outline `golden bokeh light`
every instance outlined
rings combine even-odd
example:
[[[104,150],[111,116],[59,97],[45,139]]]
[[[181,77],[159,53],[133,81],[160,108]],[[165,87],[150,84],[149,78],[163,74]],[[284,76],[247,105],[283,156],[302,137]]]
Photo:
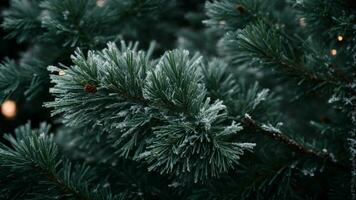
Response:
[[[1,112],[4,117],[8,119],[11,119],[15,117],[17,113],[17,109],[16,102],[12,100],[6,100],[6,102],[5,100],[1,106]]]
[[[336,49],[332,49],[330,52],[330,53],[332,56],[336,56],[337,54],[337,50]]]
[[[341,42],[342,40],[343,42],[343,36],[339,35],[337,38],[337,40]]]

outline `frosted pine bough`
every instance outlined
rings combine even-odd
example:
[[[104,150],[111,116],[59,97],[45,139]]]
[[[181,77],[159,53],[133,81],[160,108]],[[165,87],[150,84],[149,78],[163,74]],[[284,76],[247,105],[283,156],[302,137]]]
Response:
[[[166,52],[160,59],[156,60],[151,58],[153,46],[146,52],[137,49],[137,44],[126,45],[123,41],[119,49],[114,43],[109,43],[107,48],[101,51],[89,51],[86,57],[78,50],[72,58],[74,66],[64,68],[64,75],[57,75],[62,69],[52,66],[48,69],[53,72],[51,79],[55,86],[50,91],[56,97],[55,101],[46,104],[47,107],[54,108],[53,115],[63,114],[65,124],[74,127],[89,127],[103,135],[115,150],[116,155],[148,163],[148,170],[152,170],[167,174],[174,174],[179,178],[193,177],[194,182],[203,181],[211,177],[216,177],[237,165],[241,156],[247,151],[251,151],[256,144],[236,141],[235,137],[242,129],[241,125],[228,117],[227,109],[223,102],[219,100],[212,101],[208,95],[204,83],[204,71],[206,67],[202,57],[197,54],[190,57],[187,50],[175,50]],[[96,88],[96,92],[89,92],[84,89],[88,85]]]
[[[10,7],[5,9],[3,26],[9,37],[25,43],[29,48],[16,61],[4,60],[0,67],[0,99],[14,99],[19,107],[18,117],[22,118],[21,103],[29,105],[36,116],[33,120],[33,130],[26,124],[23,136],[7,137],[8,141],[0,145],[0,199],[122,199],[257,199],[356,199],[355,118],[355,31],[355,6],[352,0],[218,0],[196,1],[154,0],[108,0],[101,4],[94,0],[10,0]],[[117,59],[115,51],[106,53],[94,51],[89,65],[87,55],[76,55],[79,68],[74,73],[60,66],[55,70],[60,79],[69,79],[55,90],[63,92],[57,101],[66,101],[52,109],[41,108],[43,102],[52,101],[54,96],[47,93],[51,86],[47,66],[62,63],[71,65],[70,56],[76,46],[84,51],[102,49],[108,41],[118,41],[118,35],[131,40],[137,40],[146,47],[152,39],[159,41],[153,57],[158,58],[168,49],[180,48],[203,53],[205,60],[191,55],[187,60],[181,55],[168,57],[160,64],[160,59],[144,59],[148,53],[120,53],[122,59]],[[229,169],[222,172],[217,163],[212,170],[206,163],[218,160],[210,155],[211,145],[214,138],[221,139],[227,147],[220,145],[224,150],[233,149],[234,143],[256,143],[252,153],[245,151],[235,164],[226,164],[237,159],[224,159],[223,164]],[[172,74],[172,70],[163,70],[172,58],[197,74],[187,74],[181,79],[165,75]],[[37,130],[37,118],[45,113],[40,119],[53,124],[54,140]],[[79,171],[60,158],[62,154],[75,163],[80,163]],[[126,66],[128,62],[135,66],[134,70],[117,70],[116,65]],[[49,119],[49,111],[60,113]],[[260,90],[255,80],[267,89]],[[202,156],[202,164],[195,165]],[[90,164],[90,170],[82,164]],[[276,105],[274,97],[280,99]],[[132,44],[131,49],[139,50]],[[192,100],[183,98],[190,95]],[[57,146],[59,151],[52,153]],[[41,170],[35,167],[42,164]]]

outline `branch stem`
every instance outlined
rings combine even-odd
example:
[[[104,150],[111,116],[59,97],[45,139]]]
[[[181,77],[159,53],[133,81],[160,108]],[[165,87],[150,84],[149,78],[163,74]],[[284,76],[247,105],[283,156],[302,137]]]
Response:
[[[257,122],[250,117],[244,117],[242,121],[244,127],[253,129],[259,131],[270,138],[276,141],[280,142],[284,144],[290,148],[302,154],[312,156],[317,158],[321,160],[325,160],[332,163],[337,164],[337,162],[332,153],[330,153],[326,151],[317,151],[303,145],[288,137],[287,135],[280,132],[276,130],[267,130],[264,128]]]

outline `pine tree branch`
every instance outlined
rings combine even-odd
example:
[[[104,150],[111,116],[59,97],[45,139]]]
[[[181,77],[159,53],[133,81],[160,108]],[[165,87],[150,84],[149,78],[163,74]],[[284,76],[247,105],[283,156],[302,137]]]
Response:
[[[63,160],[59,155],[58,147],[53,141],[52,137],[48,133],[50,127],[41,125],[40,130],[32,130],[29,124],[16,130],[16,138],[9,135],[5,137],[11,145],[10,147],[0,142],[0,166],[9,168],[14,175],[19,174],[18,181],[25,184],[39,183],[29,192],[23,187],[22,192],[40,199],[47,199],[49,195],[61,197],[74,197],[81,200],[111,200],[112,196],[110,192],[103,189],[100,185],[96,185],[91,182],[93,179],[90,169],[84,165],[78,165],[72,166],[71,162]],[[88,188],[93,184],[94,188]],[[95,188],[95,192],[90,190]]]
[[[32,166],[34,170],[35,171],[40,174],[45,175],[46,178],[47,176],[47,179],[59,188],[66,194],[72,195],[78,199],[79,200],[90,200],[91,198],[87,195],[78,191],[76,191],[76,189],[66,184],[65,184],[64,180],[57,176],[57,174],[55,174],[48,170],[44,168],[39,167],[39,165],[35,163],[33,163],[33,166]]]
[[[195,182],[206,180],[210,177],[216,177],[236,165],[245,151],[251,151],[254,146],[254,143],[243,143],[239,141],[230,142],[231,135],[241,131],[241,125],[227,118],[226,106],[219,100],[212,102],[207,95],[206,90],[201,82],[202,76],[200,69],[203,60],[197,53],[190,58],[188,50],[175,50],[166,52],[158,61],[152,61],[149,55],[142,51],[130,48],[119,48],[113,43],[109,43],[108,48],[101,51],[89,51],[87,58],[79,50],[72,58],[75,66],[65,68],[60,76],[60,69],[54,66],[48,69],[57,73],[50,76],[55,84],[51,91],[56,98],[54,102],[50,102],[45,105],[54,108],[54,114],[64,114],[64,123],[74,127],[81,126],[87,126],[107,133],[116,152],[129,158],[143,160],[149,165],[148,169],[158,171],[166,174],[175,173],[178,178],[191,179]]]
[[[288,75],[302,80],[306,80],[314,86],[316,83],[319,87],[327,85],[334,87],[340,86],[339,78],[328,74],[328,71],[313,71],[313,66],[306,66],[311,63],[303,63],[305,55],[297,56],[299,54],[293,48],[287,38],[280,33],[281,31],[267,24],[263,21],[259,21],[254,24],[250,24],[243,29],[233,33],[228,33],[224,41],[228,47],[229,50],[236,51],[237,55],[232,55],[234,60],[237,62],[243,62],[259,64],[267,66],[276,67],[280,70]],[[321,62],[319,60],[313,62]],[[320,63],[316,63],[316,65],[320,65]],[[305,52],[306,54],[311,52]]]
[[[260,92],[256,84],[255,86],[250,88],[253,92],[250,94],[254,94],[252,97],[244,96],[233,97],[223,93],[222,91],[216,92],[214,96],[218,99],[222,99],[224,103],[230,106],[230,114],[236,110],[237,110],[237,113],[231,116],[243,116],[244,114],[240,112],[251,113],[255,114],[255,110],[258,106],[265,107],[272,107],[272,111],[264,111],[264,115],[272,112],[276,109],[270,101],[273,100],[273,96],[268,95],[268,90],[261,90]],[[323,152],[319,152],[313,149],[306,147],[292,139],[286,136],[286,134],[282,133],[277,129],[273,130],[272,128],[268,130],[261,124],[257,121],[264,121],[261,119],[253,119],[248,115],[244,115],[246,116],[242,118],[241,123],[246,129],[252,129],[255,131],[261,132],[263,133],[272,139],[287,145],[292,149],[297,151],[303,154],[309,155],[316,156],[323,160],[329,160],[334,163],[336,163],[336,161],[331,153]],[[223,87],[231,88],[231,85],[236,85],[235,82],[226,83],[222,81],[228,79],[226,78],[222,79],[225,72],[220,70],[223,70],[224,63],[219,63],[219,65],[215,64],[214,68],[211,67],[206,69],[205,84],[209,86],[208,89],[209,92],[214,92],[214,88],[225,88]],[[232,101],[238,104],[237,99],[242,102],[246,101],[253,105],[242,105],[237,108],[239,109],[234,108],[234,104],[228,103]],[[248,93],[250,92],[241,92],[241,91],[237,93]],[[235,88],[235,92],[240,90],[236,89]]]
[[[327,161],[332,163],[337,164],[337,161],[332,153],[329,153],[326,151],[319,152],[313,149],[307,147],[301,144],[290,138],[283,133],[278,130],[268,129],[264,128],[263,125],[260,124],[250,117],[250,116],[246,115],[242,120],[242,123],[246,128],[253,129],[260,132],[276,141],[278,141],[284,144],[290,148],[300,153],[305,155],[309,155],[317,158],[321,160],[327,160]]]

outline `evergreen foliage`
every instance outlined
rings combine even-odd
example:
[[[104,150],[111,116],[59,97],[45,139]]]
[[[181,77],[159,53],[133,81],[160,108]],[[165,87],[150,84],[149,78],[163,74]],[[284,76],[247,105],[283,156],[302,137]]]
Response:
[[[52,114],[41,119],[47,123],[28,123],[5,135],[0,145],[0,199],[212,199],[276,199],[356,199],[356,67],[356,5],[350,0],[232,0],[184,1],[150,0],[10,0],[10,7],[4,10],[2,26],[10,37],[29,47],[17,60],[6,59],[0,63],[0,102],[14,98],[20,108],[30,106],[34,113]],[[46,109],[31,105],[36,102]]]

